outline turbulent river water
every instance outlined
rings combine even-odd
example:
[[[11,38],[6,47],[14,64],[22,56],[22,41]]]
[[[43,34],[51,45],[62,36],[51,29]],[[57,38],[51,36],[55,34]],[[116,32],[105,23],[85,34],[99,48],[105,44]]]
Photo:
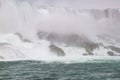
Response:
[[[12,62],[0,62],[0,80],[120,80],[120,61],[103,61],[91,62],[75,63],[65,63],[55,62],[49,63],[37,61],[16,61]]]

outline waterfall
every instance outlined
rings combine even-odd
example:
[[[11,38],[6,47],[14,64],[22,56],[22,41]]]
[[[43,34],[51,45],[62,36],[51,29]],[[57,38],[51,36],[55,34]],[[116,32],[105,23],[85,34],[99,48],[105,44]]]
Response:
[[[74,60],[80,59],[79,55],[83,57],[88,56],[119,56],[120,54],[119,49],[120,51],[120,41],[119,43],[120,38],[119,35],[120,25],[119,20],[120,22],[120,9],[118,8],[108,8],[96,9],[90,8],[82,9],[78,7],[74,7],[55,5],[54,0],[50,1],[51,0],[35,0],[37,1],[31,0],[0,0],[0,59],[3,59],[8,57],[8,55],[11,60],[13,57],[18,58],[24,57],[22,58],[26,59],[47,60],[65,60],[70,59]],[[61,57],[57,54],[53,54],[53,52],[49,49],[52,44],[57,50],[55,50],[51,49],[55,52],[59,51],[60,52],[64,52],[65,55]],[[5,51],[3,45],[5,42]],[[7,55],[3,55],[4,52]],[[11,45],[6,45],[6,44],[10,44]],[[13,55],[14,56],[9,56],[9,55]]]

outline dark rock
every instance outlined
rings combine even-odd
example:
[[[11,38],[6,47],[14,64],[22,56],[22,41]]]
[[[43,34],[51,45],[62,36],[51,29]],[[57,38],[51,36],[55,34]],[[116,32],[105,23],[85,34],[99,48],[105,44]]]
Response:
[[[59,56],[65,56],[65,52],[60,48],[53,44],[49,46],[49,47],[51,51],[52,52]]]
[[[91,42],[88,38],[83,35],[71,34],[67,35],[66,35],[65,39],[66,37],[65,43],[71,46],[81,47],[85,47],[86,45],[86,43],[91,43]]]
[[[89,54],[85,53],[84,52],[83,56],[87,56]]]
[[[4,59],[4,57],[0,56],[0,59]]]
[[[73,34],[63,34],[53,33],[49,33],[42,31],[38,31],[37,36],[38,34],[39,39],[45,39],[50,41],[54,43],[63,43],[67,46],[72,46],[77,47],[88,48],[88,46],[91,50],[95,50],[94,49],[99,47],[99,44],[95,43],[90,40],[84,35],[80,35],[72,33]]]
[[[19,36],[20,40],[22,40],[24,42],[32,42],[30,40],[26,39],[23,38],[22,34],[18,33],[14,33]]]
[[[116,52],[120,53],[120,48],[113,46],[109,46],[110,49]]]
[[[32,42],[30,40],[26,39],[22,40],[25,42]]]
[[[90,49],[85,49],[89,56],[90,55],[94,55]]]
[[[11,44],[8,43],[0,43],[0,46],[9,45]]]
[[[93,50],[99,47],[99,44],[95,43],[86,43],[85,49],[88,54],[91,55],[95,55],[91,52],[93,52]]]
[[[48,33],[43,31],[39,31],[37,34],[40,39],[44,39],[48,40],[53,43],[63,43],[67,46],[72,46],[81,48],[85,48],[85,49],[89,56],[90,55],[95,55],[92,53],[94,49],[99,48],[99,46],[102,46],[100,44],[92,42],[92,41],[88,39],[85,35],[80,35],[72,33],[74,34],[64,34],[52,33]]]
[[[14,33],[22,40],[23,40],[23,38],[22,34],[18,33]]]
[[[112,51],[108,51],[107,54],[111,56],[115,56],[113,52]]]
[[[44,31],[40,30],[37,32],[37,35],[39,39],[43,39],[47,37],[48,33]]]

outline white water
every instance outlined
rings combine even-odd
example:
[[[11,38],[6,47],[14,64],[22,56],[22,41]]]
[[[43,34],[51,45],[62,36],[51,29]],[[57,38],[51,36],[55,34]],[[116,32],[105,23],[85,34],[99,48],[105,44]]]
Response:
[[[51,52],[50,51],[48,46],[52,43],[46,40],[39,40],[37,34],[36,36],[37,31],[42,30],[49,32],[53,32],[65,34],[75,33],[79,34],[83,34],[87,36],[90,39],[95,42],[100,42],[102,41],[96,38],[96,35],[99,34],[103,34],[103,33],[112,35],[116,37],[118,37],[120,33],[119,34],[120,25],[119,20],[120,22],[120,10],[118,9],[85,9],[73,8],[53,6],[46,4],[42,4],[44,3],[39,4],[36,2],[31,3],[27,1],[22,1],[22,2],[15,0],[0,0],[0,60],[4,61],[19,60],[32,60],[53,61],[85,61],[97,59],[119,59],[119,56],[114,57],[110,56],[108,56],[107,52],[111,50],[105,48],[101,46],[99,49],[96,49],[92,52],[96,53],[92,56],[83,56],[84,53],[86,53],[85,49],[83,48],[72,47],[72,46],[67,47],[61,44],[57,44],[57,46],[63,49],[66,54],[64,57],[60,57],[55,55]],[[18,32],[22,34],[24,38],[28,39],[33,42],[24,42],[16,35],[12,33],[15,33]],[[105,42],[106,41],[101,42],[103,43],[106,45],[111,45],[111,44],[107,42],[111,41],[113,42],[115,41],[110,40],[106,42]],[[119,47],[120,47],[119,43],[115,43],[113,44]],[[120,53],[116,53],[114,54],[118,54]]]
[[[6,61],[23,60],[37,60],[50,62],[52,61],[56,61],[73,62],[81,62],[95,60],[116,60],[120,59],[118,55],[118,58],[117,56],[115,57],[109,56],[106,54],[108,50],[107,49],[105,50],[106,49],[95,50],[96,54],[92,56],[82,56],[84,55],[82,54],[87,52],[83,49],[85,48],[69,47],[65,47],[64,45],[60,45],[58,44],[59,47],[63,49],[66,54],[64,57],[61,57],[56,55],[49,50],[49,48],[50,42],[45,40],[40,40],[33,43],[27,42],[22,42],[18,36],[14,34],[0,34],[0,56],[4,58],[2,59],[0,59],[0,61]]]

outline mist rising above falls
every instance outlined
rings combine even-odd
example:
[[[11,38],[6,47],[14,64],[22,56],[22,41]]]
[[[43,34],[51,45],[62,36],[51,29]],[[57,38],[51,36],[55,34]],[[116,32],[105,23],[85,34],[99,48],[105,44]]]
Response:
[[[50,32],[65,33],[72,33],[83,34],[91,37],[97,35],[95,34],[100,34],[104,33],[111,34],[111,31],[116,35],[120,34],[119,33],[119,28],[120,22],[119,24],[120,18],[120,9],[116,8],[98,9],[88,9],[72,8],[60,6],[50,6],[52,5],[42,3],[42,1],[38,3],[37,1],[30,2],[26,0],[24,1],[11,0],[9,1],[5,0],[1,0],[0,13],[0,23],[1,27],[0,32],[6,32],[4,33],[11,32],[19,32],[23,34],[32,38],[36,39],[36,34],[38,30],[38,29],[43,30]],[[29,32],[27,31],[28,29],[29,27]]]

